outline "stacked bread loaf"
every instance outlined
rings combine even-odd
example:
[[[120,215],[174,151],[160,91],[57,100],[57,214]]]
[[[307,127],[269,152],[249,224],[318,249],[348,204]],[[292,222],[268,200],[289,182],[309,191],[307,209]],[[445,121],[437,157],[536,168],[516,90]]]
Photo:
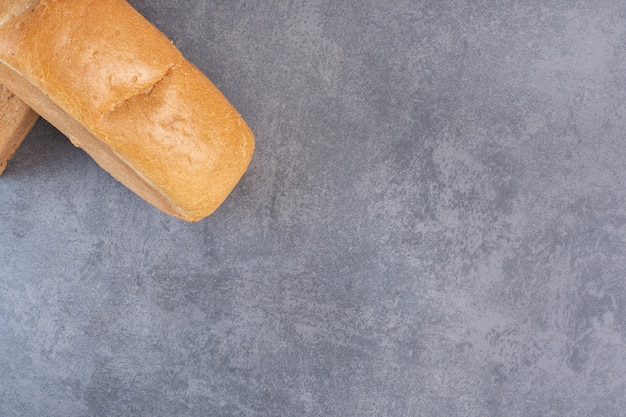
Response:
[[[31,108],[68,136],[75,145],[83,149],[114,177],[150,203],[167,213],[188,221],[197,221],[212,213],[225,199],[245,172],[252,156],[254,145],[253,134],[235,109],[209,80],[177,50],[170,40],[123,0],[0,0],[0,82]]]

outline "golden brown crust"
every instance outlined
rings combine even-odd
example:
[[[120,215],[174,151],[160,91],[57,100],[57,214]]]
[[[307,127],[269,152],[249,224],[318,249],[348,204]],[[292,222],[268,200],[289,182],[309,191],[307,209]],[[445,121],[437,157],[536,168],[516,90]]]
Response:
[[[15,72],[12,77],[14,84],[29,83],[35,88],[8,85],[19,95],[20,90],[34,90],[23,99],[73,140],[114,176],[160,209],[188,220],[199,220],[214,211],[230,192],[245,171],[252,155],[254,144],[252,133],[236,111],[212,83],[196,68],[185,59],[167,38],[123,0],[43,0],[35,7],[13,18],[0,28],[0,66],[4,65],[6,73]],[[107,159],[111,153],[137,173],[131,179],[117,174]],[[88,133],[76,132],[70,119],[83,126]],[[143,182],[148,191],[138,192],[136,181]],[[161,199],[169,200],[174,209],[157,202]],[[97,146],[110,148],[108,152],[96,151]],[[159,194],[160,198],[145,193]]]

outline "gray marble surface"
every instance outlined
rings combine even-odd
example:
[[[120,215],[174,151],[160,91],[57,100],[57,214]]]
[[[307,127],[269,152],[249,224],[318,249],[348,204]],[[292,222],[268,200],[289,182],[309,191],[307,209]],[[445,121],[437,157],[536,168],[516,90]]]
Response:
[[[133,0],[132,4],[162,30],[234,103],[256,133],[257,147],[250,169],[224,205],[212,217],[193,225],[163,215],[119,184],[46,122],[41,120],[0,179],[0,416],[507,416],[624,416],[626,405],[626,8],[624,0],[432,1],[189,1]]]

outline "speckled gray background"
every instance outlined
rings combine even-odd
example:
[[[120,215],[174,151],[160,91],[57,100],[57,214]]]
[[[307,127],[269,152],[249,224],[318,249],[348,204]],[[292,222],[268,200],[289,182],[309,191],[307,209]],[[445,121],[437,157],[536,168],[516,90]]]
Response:
[[[160,213],[116,182],[47,123],[41,120],[0,179],[0,416],[532,416],[625,416],[626,400],[626,4],[623,0],[435,1],[189,1],[133,0],[132,4],[160,28],[235,104],[256,133],[257,147],[251,167],[228,201],[209,219],[189,225]]]

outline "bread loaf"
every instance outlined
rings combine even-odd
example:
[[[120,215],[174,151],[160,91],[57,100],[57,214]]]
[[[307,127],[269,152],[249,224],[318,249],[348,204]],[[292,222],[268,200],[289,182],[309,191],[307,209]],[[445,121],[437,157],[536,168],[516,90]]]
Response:
[[[253,153],[254,143],[252,132],[234,108],[208,79],[177,50],[170,40],[123,0],[0,0],[0,81],[32,108],[66,135],[114,177],[150,203],[167,213],[188,221],[197,221],[211,214],[229,194],[246,170]]]
[[[0,84],[0,174],[2,174],[6,168],[7,163],[32,128],[38,118],[38,114],[31,109],[4,86]]]

